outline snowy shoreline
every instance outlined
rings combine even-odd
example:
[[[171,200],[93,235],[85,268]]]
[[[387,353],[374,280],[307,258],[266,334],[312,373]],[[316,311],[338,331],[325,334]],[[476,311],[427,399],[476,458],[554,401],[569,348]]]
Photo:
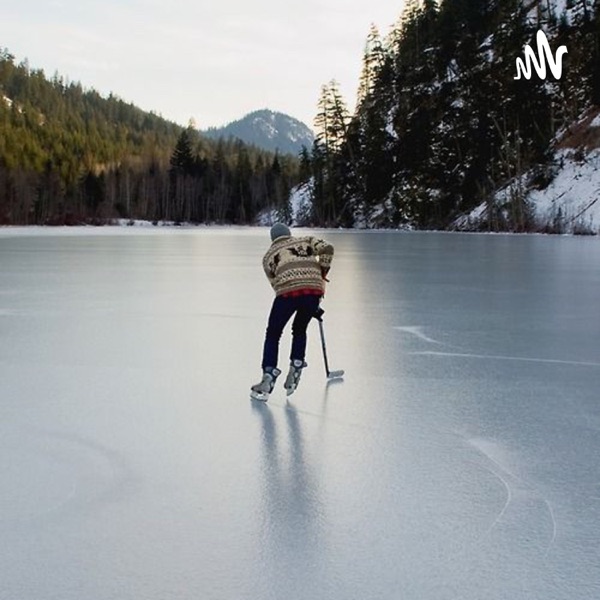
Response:
[[[158,232],[171,233],[175,231],[190,232],[201,230],[211,231],[226,230],[264,230],[270,226],[265,224],[242,225],[224,224],[200,224],[188,223],[178,224],[166,222],[152,223],[154,222],[137,220],[132,225],[125,219],[123,223],[113,222],[97,225],[84,224],[76,225],[0,225],[0,237],[38,234],[42,235],[63,234],[79,235],[83,233],[94,235],[101,235],[105,233],[127,234],[129,232],[136,234],[148,232]],[[457,235],[523,236],[595,237],[599,237],[597,233],[561,232],[545,232],[541,231],[523,232],[471,230],[452,229],[444,230],[436,229],[384,228],[350,228],[338,227],[332,228],[322,227],[292,226],[293,229],[307,231],[349,232],[358,233],[387,233],[416,234],[421,233]]]
[[[188,233],[204,230],[208,232],[239,230],[253,231],[266,230],[266,226],[254,225],[196,225],[191,224],[178,226],[147,226],[125,227],[118,225],[110,225],[42,226],[38,225],[22,226],[16,225],[0,226],[0,238],[40,235],[61,235],[70,236],[89,235],[89,237],[107,235],[141,235],[149,233],[168,234],[178,231]],[[474,230],[412,230],[400,228],[344,228],[306,227],[294,227],[297,231],[324,231],[336,234],[343,233],[378,234],[384,233],[395,234],[437,234],[499,237],[497,236],[524,237],[533,237],[538,236],[549,237],[600,238],[596,233],[579,233],[567,232],[563,233],[543,232],[478,231]]]

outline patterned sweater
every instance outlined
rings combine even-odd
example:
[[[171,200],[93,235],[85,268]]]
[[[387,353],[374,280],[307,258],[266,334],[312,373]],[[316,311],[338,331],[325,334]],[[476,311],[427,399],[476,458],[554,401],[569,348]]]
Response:
[[[276,239],[266,253],[263,259],[263,268],[277,296],[301,290],[319,290],[322,294],[326,291],[324,277],[330,268],[334,252],[333,245],[311,236],[302,237],[284,236]]]

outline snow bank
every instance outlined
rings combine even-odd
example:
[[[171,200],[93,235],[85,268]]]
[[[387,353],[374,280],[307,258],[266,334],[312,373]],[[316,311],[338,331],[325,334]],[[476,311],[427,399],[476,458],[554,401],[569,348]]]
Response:
[[[527,199],[534,211],[537,224],[542,226],[555,224],[566,232],[572,233],[577,232],[600,233],[600,150],[596,149],[582,158],[572,150],[563,150],[559,152],[558,157],[561,167],[556,177],[545,190],[534,190],[530,192]]]
[[[289,203],[292,223],[293,225],[298,226],[306,225],[310,220],[312,212],[313,179],[308,182],[300,185],[294,188],[291,194]]]
[[[293,188],[290,194],[287,206],[282,208],[274,208],[268,209],[260,213],[256,219],[256,225],[263,226],[269,226],[279,221],[287,223],[292,226],[304,226],[310,223],[312,211],[312,196],[313,180],[308,181]]]
[[[524,175],[520,181],[514,181],[494,194],[493,204],[501,213],[510,203],[511,193],[521,187],[525,203],[531,211],[535,230],[543,232],[560,233],[600,234],[600,149],[596,148],[584,154],[581,149],[565,148],[558,151],[555,160],[558,167],[557,173],[549,185],[543,189],[527,189],[526,181],[530,178],[531,173]],[[453,224],[453,228],[460,230],[478,229],[478,225],[487,221],[487,203],[482,203],[469,213],[458,218]]]

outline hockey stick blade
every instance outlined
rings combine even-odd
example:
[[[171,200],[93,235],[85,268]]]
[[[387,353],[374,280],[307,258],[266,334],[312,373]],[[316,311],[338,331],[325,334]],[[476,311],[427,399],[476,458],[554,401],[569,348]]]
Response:
[[[340,378],[344,376],[345,371],[343,370],[337,370],[335,371],[331,371],[327,374],[327,378],[329,379]]]

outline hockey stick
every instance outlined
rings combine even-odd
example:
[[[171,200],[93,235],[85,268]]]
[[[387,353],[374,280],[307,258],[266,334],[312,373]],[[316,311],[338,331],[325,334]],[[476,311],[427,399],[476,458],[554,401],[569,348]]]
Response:
[[[323,318],[324,310],[319,308],[315,315],[315,317],[319,323],[319,328],[324,361],[327,378],[331,380],[331,379],[340,378],[344,376],[344,370],[340,370],[330,371],[327,356],[325,339],[323,322]]]

